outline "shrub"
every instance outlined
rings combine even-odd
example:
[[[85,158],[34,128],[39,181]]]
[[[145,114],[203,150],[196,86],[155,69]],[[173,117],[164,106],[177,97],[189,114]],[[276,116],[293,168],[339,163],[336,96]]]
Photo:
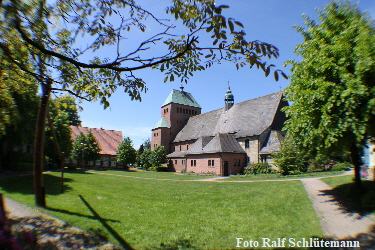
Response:
[[[159,166],[158,170],[156,171],[161,172],[168,172],[168,168],[165,166]]]
[[[343,163],[337,163],[333,165],[332,164],[331,171],[335,171],[348,170],[352,165],[350,163],[346,162],[341,162]]]
[[[244,170],[244,174],[269,174],[274,172],[271,166],[265,163],[257,163],[245,168]]]

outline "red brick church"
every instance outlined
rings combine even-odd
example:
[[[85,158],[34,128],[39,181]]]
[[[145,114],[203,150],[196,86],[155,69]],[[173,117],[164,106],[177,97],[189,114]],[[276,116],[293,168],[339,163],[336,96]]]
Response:
[[[267,162],[272,163],[271,153],[280,151],[280,143],[283,139],[282,127],[287,118],[281,109],[289,104],[283,98],[282,92],[278,92],[239,103],[234,104],[234,97],[229,87],[224,98],[224,107],[201,115],[201,107],[191,93],[185,92],[182,86],[179,91],[173,89],[161,107],[161,118],[152,130],[151,146],[153,150],[158,145],[163,145],[168,154],[168,170],[178,172],[183,171],[201,173],[213,173],[224,176],[237,174],[241,172],[246,165],[261,162]]]

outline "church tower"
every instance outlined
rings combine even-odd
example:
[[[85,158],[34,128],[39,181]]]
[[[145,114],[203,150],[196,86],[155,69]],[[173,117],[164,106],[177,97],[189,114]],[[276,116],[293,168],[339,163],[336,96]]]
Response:
[[[229,82],[228,85],[228,90],[226,92],[224,102],[225,100],[225,111],[228,111],[234,104],[234,97],[230,89]]]
[[[169,147],[171,143],[190,117],[201,114],[201,107],[190,93],[184,91],[184,87],[181,85],[180,90],[173,90],[169,95],[161,107],[161,118],[152,130],[151,143],[151,147],[152,151],[157,146],[163,145],[167,153],[169,153],[173,150]]]

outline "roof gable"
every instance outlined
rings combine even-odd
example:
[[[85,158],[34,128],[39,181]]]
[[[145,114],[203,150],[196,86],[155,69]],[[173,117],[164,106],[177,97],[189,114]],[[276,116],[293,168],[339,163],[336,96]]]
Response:
[[[95,139],[98,143],[101,150],[100,154],[115,155],[117,154],[117,150],[119,145],[122,141],[122,131],[108,130],[93,128],[74,126],[70,126],[71,130],[71,140],[75,140],[77,136],[81,133],[85,134],[86,135],[91,131]]]
[[[284,138],[281,131],[275,130],[271,130],[273,131],[270,131],[267,137],[266,141],[264,145],[259,152],[261,154],[269,154],[275,152],[279,152],[281,149],[280,143],[282,142]]]
[[[198,103],[194,98],[191,93],[190,93],[183,91],[176,90],[172,90],[171,92],[163,104],[162,107],[172,103],[180,104],[194,107],[201,108],[201,107]]]
[[[192,147],[185,153],[188,154],[211,153],[217,153],[224,152],[229,153],[227,152],[234,153],[245,153],[245,152],[235,138],[233,134],[218,134],[214,137],[202,137],[198,139],[196,143],[194,143]],[[202,145],[206,142],[209,142],[204,146]]]
[[[177,135],[174,142],[196,139],[203,136],[212,136],[221,133],[230,133],[235,134],[236,138],[258,135],[275,123],[276,115],[280,110],[279,106],[282,99],[282,92],[278,92],[271,94],[235,104],[226,112],[223,108],[199,115],[189,118],[187,123]],[[280,116],[278,120],[287,118],[284,116]]]

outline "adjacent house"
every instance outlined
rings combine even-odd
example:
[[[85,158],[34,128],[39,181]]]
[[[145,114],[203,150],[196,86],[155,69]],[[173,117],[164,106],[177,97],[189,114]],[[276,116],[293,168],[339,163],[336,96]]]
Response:
[[[122,168],[122,164],[116,161],[117,150],[119,145],[122,141],[122,131],[108,130],[103,129],[74,126],[70,126],[71,130],[71,139],[75,140],[77,136],[81,133],[87,135],[91,131],[95,139],[98,143],[100,148],[101,159],[95,162],[85,162],[85,166],[91,166],[109,168],[118,168],[116,167]],[[73,161],[73,163],[77,164],[81,163],[81,161]],[[84,152],[81,153],[84,154]]]
[[[278,92],[239,103],[234,103],[234,97],[229,87],[224,97],[224,107],[201,115],[201,107],[191,94],[187,92],[181,86],[180,90],[173,90],[167,98],[161,108],[161,118],[152,130],[151,149],[162,144],[168,153],[168,170],[173,171],[191,171],[199,173],[215,173],[219,175],[239,174],[245,165],[261,162],[273,163],[271,153],[280,151],[280,142],[284,139],[284,134],[281,130],[287,118],[281,109],[289,104],[283,100],[282,92]]]

